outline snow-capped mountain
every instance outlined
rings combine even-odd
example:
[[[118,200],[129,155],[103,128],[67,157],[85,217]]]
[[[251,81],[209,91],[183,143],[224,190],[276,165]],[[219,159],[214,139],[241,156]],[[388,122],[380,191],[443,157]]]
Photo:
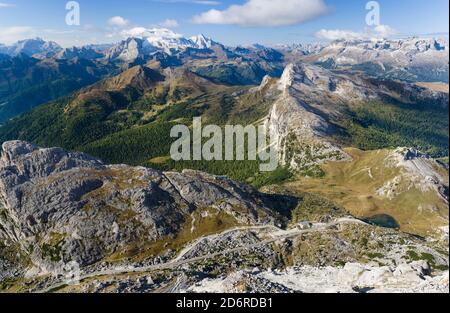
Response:
[[[146,31],[143,37],[150,45],[159,50],[163,50],[165,52],[169,54],[174,50],[178,50],[183,49],[194,46],[192,41],[184,37],[180,34],[174,32],[168,29],[161,28],[155,28]]]
[[[320,43],[303,44],[297,43],[293,43],[295,44],[279,44],[274,46],[274,48],[281,51],[286,52],[292,53],[300,55],[309,55],[318,53],[325,47],[324,45]]]
[[[82,47],[85,47],[83,48],[91,49],[97,52],[103,52],[109,49],[114,45],[112,44],[89,44]]]
[[[448,43],[443,40],[414,38],[394,40],[369,40],[335,41],[326,46],[322,44],[304,44],[278,45],[272,48],[259,45],[231,47],[227,47],[202,34],[188,38],[165,28],[154,28],[150,29],[138,28],[123,34],[131,37],[115,44],[105,45],[90,45],[65,49],[54,42],[48,42],[39,38],[20,41],[12,45],[0,45],[0,54],[15,56],[22,53],[40,59],[54,57],[61,59],[81,58],[93,60],[98,59],[128,63],[132,63],[137,60],[146,61],[155,54],[162,53],[171,57],[181,56],[186,59],[212,57],[222,60],[238,59],[257,60],[271,63],[275,62],[290,63],[302,62],[318,64],[330,69],[338,69],[342,68],[365,72],[370,76],[409,81],[418,81],[431,82],[435,81],[448,82],[449,66],[449,50]]]
[[[202,34],[199,34],[199,35],[191,37],[190,40],[193,44],[195,48],[202,49],[209,49],[213,46],[217,44],[218,44],[210,38],[206,37]]]
[[[51,41],[45,41],[39,38],[32,39],[22,40],[9,46],[4,45],[0,45],[0,53],[6,54],[11,56],[15,56],[22,53],[29,56],[33,56],[39,58],[51,57],[53,56],[62,50],[62,47],[55,42]]]
[[[124,40],[107,50],[105,58],[108,60],[117,60],[125,62],[131,62],[135,61],[138,57],[143,56],[149,55],[159,50],[152,45],[146,40],[139,38],[129,38]]]
[[[449,50],[448,43],[443,40],[410,38],[412,39],[396,40],[362,41],[337,41],[332,43],[313,56],[310,60],[321,63],[325,63],[329,66],[352,66],[358,69],[365,70],[388,77],[411,80],[438,81],[448,81],[449,63]]]
[[[203,35],[198,35],[190,38],[186,38],[179,34],[167,29],[158,29],[156,28],[143,31],[137,36],[131,37],[115,45],[108,50],[106,54],[108,59],[111,60],[117,59],[126,62],[132,62],[140,56],[147,56],[157,52],[163,52],[169,55],[171,55],[189,48],[196,49],[209,49],[216,45],[221,45],[211,39]]]
[[[55,57],[58,59],[69,59],[78,58],[90,60],[98,59],[103,57],[104,55],[100,53],[95,50],[88,47],[73,47],[69,48],[66,48],[57,53]]]
[[[356,64],[365,61],[377,60],[379,62],[384,62],[395,63],[405,65],[409,64],[415,58],[419,57],[423,59],[436,57],[443,58],[448,55],[448,45],[444,40],[428,39],[416,39],[403,40],[362,41],[337,41],[331,44],[322,50],[321,57],[323,59],[328,57],[332,57],[340,64]]]
[[[196,49],[209,49],[216,45],[220,44],[202,34],[189,38],[165,28],[154,28],[152,29],[144,29],[134,30],[129,33],[130,37],[116,44],[108,45],[88,45],[81,47],[74,47],[64,49],[56,43],[51,41],[45,41],[39,38],[23,40],[8,46],[0,43],[0,54],[5,54],[11,56],[15,56],[21,53],[38,58],[54,57],[61,58],[72,58],[76,57],[92,59],[98,58],[100,53],[104,55],[107,60],[120,60],[126,62],[132,62],[141,56],[147,56],[157,52],[163,52],[169,55],[185,50],[189,48]]]

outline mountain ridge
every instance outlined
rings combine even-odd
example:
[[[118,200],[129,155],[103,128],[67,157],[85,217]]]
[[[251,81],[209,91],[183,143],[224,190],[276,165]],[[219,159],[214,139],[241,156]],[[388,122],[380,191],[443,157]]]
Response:
[[[236,280],[235,288],[228,283],[220,289],[216,285],[208,291],[221,290],[279,292],[323,289],[317,282],[327,278],[327,273],[315,273],[315,279],[308,288],[283,281],[321,269],[346,273],[351,282],[333,277],[333,289],[358,292],[354,284],[363,283],[380,291],[386,290],[385,281],[389,280],[389,290],[442,290],[446,285],[445,279],[448,275],[448,255],[445,240],[428,241],[393,229],[378,227],[354,218],[345,211],[315,196],[306,194],[299,197],[274,193],[265,194],[226,178],[189,170],[179,173],[158,171],[147,168],[105,164],[87,155],[58,148],[42,148],[25,142],[14,141],[3,143],[0,161],[0,270],[1,290],[12,291],[50,292],[60,291],[133,292],[175,290],[181,280],[182,290],[199,292],[214,279]],[[284,271],[284,275],[262,270],[255,267]],[[372,276],[373,272],[380,273],[382,278]],[[309,222],[296,223],[304,219]],[[245,290],[239,288],[244,283]]]

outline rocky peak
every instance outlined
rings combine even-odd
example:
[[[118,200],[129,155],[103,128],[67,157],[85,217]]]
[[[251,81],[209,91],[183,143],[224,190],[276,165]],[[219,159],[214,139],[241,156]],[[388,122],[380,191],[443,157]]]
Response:
[[[318,164],[327,160],[345,159],[349,156],[328,139],[330,133],[335,132],[324,117],[329,111],[323,111],[323,103],[327,103],[332,95],[336,90],[336,86],[329,83],[334,80],[332,74],[315,66],[303,64],[288,64],[278,82],[278,88],[282,93],[275,102],[266,122],[266,126],[269,130],[273,141],[277,149],[282,164],[288,166],[294,170],[303,171],[309,168],[318,168]],[[302,146],[304,150],[296,148]]]
[[[447,203],[448,203],[448,183],[448,170],[446,166],[414,148],[406,148],[397,148],[388,155],[385,161],[385,166],[393,168],[397,168],[401,170],[401,174],[396,177],[397,185],[403,181],[408,181],[409,185],[408,188],[415,187],[419,190],[426,192],[427,191],[433,191]],[[382,191],[389,190],[391,195],[399,192],[394,187],[386,188],[389,184],[380,189]]]
[[[37,146],[26,142],[18,141],[11,141],[3,143],[2,148],[2,153],[0,161],[1,161],[0,166],[9,166],[13,162],[20,156],[23,155],[28,154],[34,151],[38,148]]]
[[[211,38],[209,38],[202,34],[199,34],[199,35],[191,37],[190,40],[193,42],[195,47],[199,49],[208,49],[212,47],[215,43]]]
[[[222,223],[222,219],[236,225],[271,223],[285,220],[274,209],[281,206],[285,208],[288,204],[275,196],[264,195],[249,187],[225,178],[188,170],[182,173],[162,172],[146,168],[121,165],[105,165],[100,161],[83,153],[69,152],[59,148],[42,148],[26,142],[12,141],[3,144],[0,165],[0,206],[6,210],[7,220],[0,219],[0,238],[7,237],[20,242],[32,241],[35,246],[31,256],[35,266],[43,270],[51,270],[59,260],[75,261],[82,265],[91,264],[128,245],[141,245],[168,237],[173,238],[187,227],[192,230],[205,217],[205,222]],[[54,242],[55,233],[59,239],[57,255],[49,259],[45,249]],[[4,234],[3,229],[11,230]]]
[[[263,90],[270,85],[272,79],[273,78],[268,75],[266,75],[262,80],[260,85],[258,86],[256,90],[258,91],[262,91]]]
[[[46,177],[52,173],[66,171],[75,168],[103,168],[100,161],[81,153],[74,153],[65,151],[59,148],[42,149],[35,145],[27,142],[19,141],[10,141],[3,143],[0,161],[0,166],[3,176],[1,177],[5,183],[8,177],[10,178],[14,176],[26,177],[26,179],[31,179],[41,177]]]
[[[283,91],[287,89],[293,85],[296,73],[295,69],[297,69],[295,65],[291,63],[286,66],[281,77],[279,81],[279,89]]]
[[[46,41],[41,38],[35,38],[33,39],[28,39],[19,41],[11,46],[7,46],[7,54],[14,56],[23,53],[29,56],[47,57],[52,56],[61,51],[62,47],[55,42],[51,41]]]
[[[315,93],[320,93],[317,95],[322,97],[328,93],[343,97],[361,96],[364,92],[361,92],[357,86],[353,81],[342,76],[339,76],[329,71],[317,66],[301,63],[303,64],[289,64],[285,69],[279,81],[279,90],[289,90],[290,87],[297,92],[300,92],[307,96],[308,94]]]
[[[409,81],[437,81],[448,82],[448,65],[449,51],[447,41],[436,39],[429,39],[409,38],[411,39],[391,40],[359,40],[345,41],[343,40],[334,42],[309,59],[310,60],[325,64],[331,64],[335,68],[344,68],[350,66],[356,66],[356,69],[365,71],[368,75],[377,77],[392,78]],[[367,67],[368,63],[373,66]]]
[[[95,86],[101,90],[104,86],[108,90],[122,90],[128,87],[132,87],[138,90],[143,91],[153,86],[158,82],[163,80],[165,78],[157,71],[141,65],[137,65],[113,77],[109,78]]]
[[[70,47],[72,48],[67,48],[60,51],[56,56],[57,59],[67,59],[78,58],[92,60],[97,59],[103,57],[103,54],[100,53],[89,47]]]
[[[412,160],[417,158],[421,158],[430,159],[430,156],[422,153],[416,149],[414,148],[408,148],[410,149],[406,149],[406,151],[404,154],[404,159],[405,161]]]

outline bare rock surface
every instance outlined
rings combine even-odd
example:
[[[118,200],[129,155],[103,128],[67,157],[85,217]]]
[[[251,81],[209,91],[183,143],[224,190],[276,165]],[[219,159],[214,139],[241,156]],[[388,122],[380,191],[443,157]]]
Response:
[[[439,106],[445,106],[448,101],[448,94],[436,92],[407,83],[393,83],[369,78],[363,75],[351,75],[325,69],[315,65],[303,63],[291,63],[286,66],[282,75],[278,82],[266,89],[267,79],[263,80],[259,90],[266,90],[267,99],[274,99],[272,107],[265,121],[265,125],[271,135],[272,143],[277,149],[281,163],[296,171],[314,173],[320,164],[326,161],[343,161],[352,159],[343,149],[338,135],[346,132],[340,125],[342,118],[350,111],[365,103],[395,99],[405,103],[428,102],[434,102]]]
[[[250,286],[252,292],[293,292],[316,293],[447,293],[449,289],[449,275],[448,271],[432,278],[429,274],[429,268],[427,264],[419,261],[408,264],[401,264],[395,267],[384,267],[365,265],[357,263],[347,263],[343,268],[333,267],[318,268],[307,266],[299,268],[289,268],[283,271],[266,271],[260,272],[242,271],[233,273],[224,278],[206,279],[188,288],[187,291],[194,292],[211,292],[215,293],[230,292],[240,292],[243,286]],[[255,281],[259,282],[255,288]]]
[[[100,161],[85,154],[68,152],[58,148],[44,149],[26,142],[12,141],[3,144],[0,162],[0,206],[5,217],[0,220],[2,238],[21,246],[23,253],[29,256],[32,264],[45,272],[71,261],[76,261],[82,266],[92,264],[129,246],[139,247],[164,238],[174,238],[182,229],[192,213],[208,209],[219,214],[229,215],[238,224],[274,223],[281,218],[273,209],[275,201],[251,188],[228,179],[188,170],[181,173],[165,173],[151,169],[121,165],[105,165]]]

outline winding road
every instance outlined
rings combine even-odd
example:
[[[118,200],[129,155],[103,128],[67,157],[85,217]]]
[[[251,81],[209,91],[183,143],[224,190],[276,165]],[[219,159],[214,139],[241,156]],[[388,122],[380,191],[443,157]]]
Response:
[[[131,273],[139,273],[156,271],[161,270],[174,269],[188,264],[211,259],[231,253],[239,252],[244,250],[248,250],[269,244],[277,241],[296,237],[300,235],[315,232],[319,232],[324,231],[332,227],[344,224],[357,224],[368,225],[364,221],[351,218],[342,218],[328,224],[316,223],[309,229],[300,229],[297,227],[286,230],[281,229],[271,225],[242,227],[233,228],[218,234],[202,237],[198,239],[180,251],[177,257],[166,263],[136,268],[129,267],[129,268],[122,267],[83,274],[79,278],[80,281],[90,278],[101,276],[116,275]],[[185,256],[204,240],[209,240],[223,236],[232,232],[241,231],[261,230],[264,229],[273,229],[274,233],[269,233],[272,237],[254,244],[229,249],[222,251],[188,259],[182,259]],[[67,285],[67,281],[61,281],[38,292],[42,293],[46,293],[63,287]]]

